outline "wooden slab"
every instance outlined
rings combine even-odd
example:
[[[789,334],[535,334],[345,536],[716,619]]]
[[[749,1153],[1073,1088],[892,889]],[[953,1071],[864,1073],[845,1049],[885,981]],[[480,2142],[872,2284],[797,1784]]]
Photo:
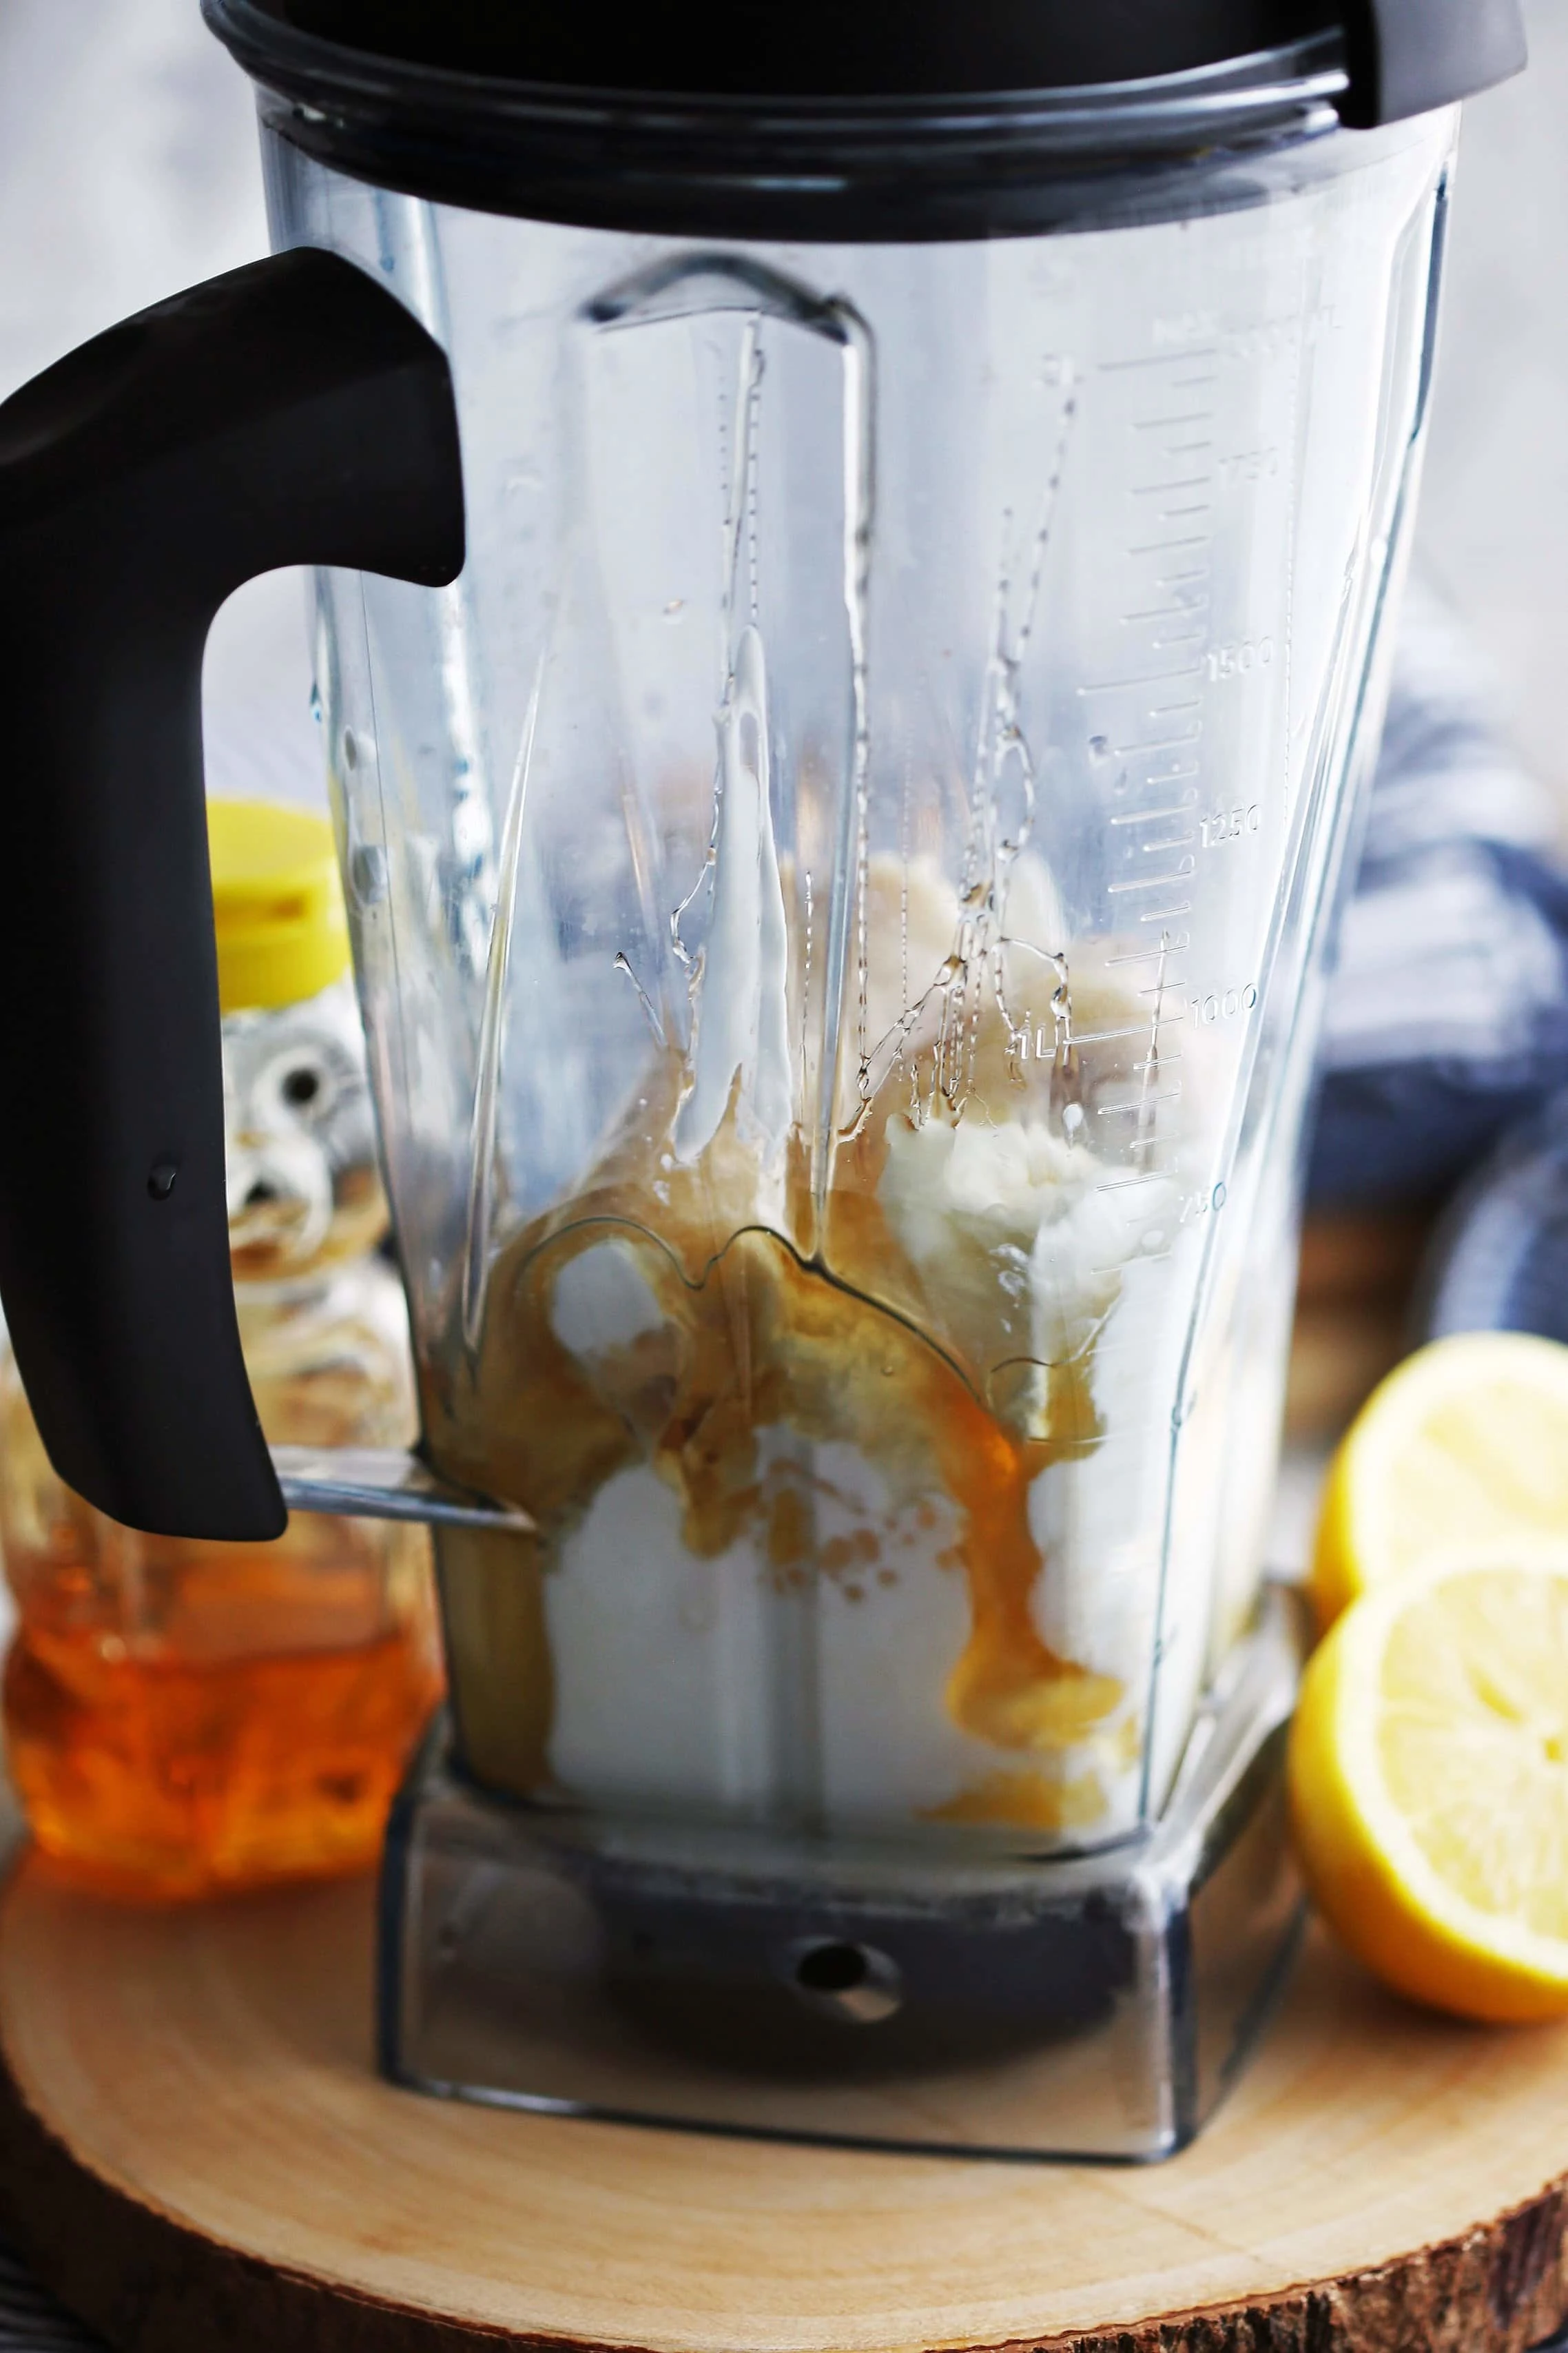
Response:
[[[371,1889],[354,1883],[170,1915],[115,1909],[68,1893],[26,1864],[0,1910],[0,2193],[26,2251],[68,2302],[119,2346],[141,2353],[451,2353],[479,2346],[653,2348],[656,2353],[911,2353],[911,2348],[1016,2347],[1094,2353],[1523,2353],[1568,2311],[1568,2029],[1470,2030],[1405,2010],[1314,1939],[1280,2020],[1237,2094],[1196,2147],[1165,2167],[1121,2169],[856,2155],[526,2116],[423,2099],[377,2082],[370,2068]]]

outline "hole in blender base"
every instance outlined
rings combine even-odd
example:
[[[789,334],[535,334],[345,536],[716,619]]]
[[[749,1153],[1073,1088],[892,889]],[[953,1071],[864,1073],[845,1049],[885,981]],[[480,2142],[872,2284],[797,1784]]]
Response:
[[[863,1983],[869,1973],[869,1959],[862,1949],[850,1944],[826,1943],[812,1947],[798,1958],[795,1974],[799,1983],[811,1991],[828,1993],[848,1992]]]
[[[901,1975],[896,1965],[884,1953],[851,1942],[829,1940],[797,1948],[793,1957],[795,1989],[810,2005],[859,2023],[874,2023],[895,2013],[902,2000]]]

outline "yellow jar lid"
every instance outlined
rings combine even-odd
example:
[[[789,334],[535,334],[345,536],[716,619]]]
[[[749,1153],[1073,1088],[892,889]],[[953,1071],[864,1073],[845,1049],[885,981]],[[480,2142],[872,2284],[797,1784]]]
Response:
[[[350,966],[350,947],[332,830],[325,817],[295,807],[265,802],[210,799],[207,811],[221,1009],[225,1015],[247,1009],[270,1009],[308,999],[338,979]]]

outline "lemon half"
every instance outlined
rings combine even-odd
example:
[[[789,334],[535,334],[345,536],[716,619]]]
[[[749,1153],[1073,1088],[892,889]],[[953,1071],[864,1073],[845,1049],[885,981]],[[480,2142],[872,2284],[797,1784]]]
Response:
[[[1344,1943],[1384,1979],[1411,1997],[1472,2019],[1516,2021],[1568,2013],[1568,1542],[1542,1547],[1523,1541],[1427,1563],[1370,1591],[1344,1613],[1310,1662],[1291,1736],[1289,1786],[1297,1848],[1312,1894]]]
[[[1326,1628],[1355,1596],[1428,1559],[1516,1537],[1568,1542],[1568,1345],[1517,1333],[1478,1333],[1447,1337],[1420,1349],[1384,1380],[1369,1398],[1338,1451],[1328,1480],[1310,1584],[1320,1623]]]

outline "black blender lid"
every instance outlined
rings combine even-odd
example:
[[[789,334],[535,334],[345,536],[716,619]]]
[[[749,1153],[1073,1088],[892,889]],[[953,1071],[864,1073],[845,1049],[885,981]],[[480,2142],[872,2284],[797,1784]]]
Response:
[[[627,227],[806,236],[966,235],[1035,227],[1025,189],[1093,157],[1112,167],[1153,151],[1211,152],[1312,115],[1314,128],[1368,127],[1431,111],[1509,76],[1526,59],[1519,0],[730,0],[721,13],[671,0],[201,0],[206,20],[260,86],[267,119],[295,144],[360,178],[439,201]]]
[[[374,57],[485,78],[647,91],[785,96],[883,95],[1076,87],[1174,73],[1274,47],[1340,22],[1335,0],[904,0],[895,12],[847,0],[733,0],[712,18],[698,5],[542,5],[531,0],[256,0],[253,15]]]
[[[731,0],[721,15],[654,0],[571,5],[538,0],[219,0],[206,10],[219,34],[254,43],[268,23],[387,62],[493,79],[644,92],[789,96],[899,96],[1058,90],[1142,80],[1240,60],[1329,31],[1342,34],[1350,81],[1343,118],[1363,125],[1403,118],[1471,94],[1522,67],[1526,46],[1517,0],[905,0],[880,8],[858,0]]]

